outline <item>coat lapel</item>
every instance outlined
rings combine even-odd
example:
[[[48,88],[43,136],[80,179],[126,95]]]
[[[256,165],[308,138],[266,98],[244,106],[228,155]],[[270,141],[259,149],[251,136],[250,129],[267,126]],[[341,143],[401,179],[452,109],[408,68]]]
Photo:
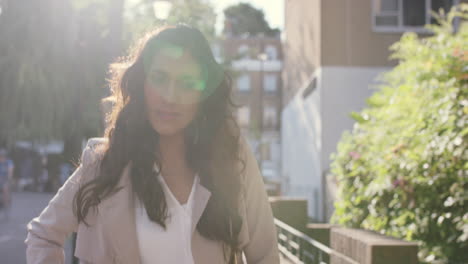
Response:
[[[139,251],[135,220],[134,207],[133,203],[134,199],[129,176],[130,166],[129,164],[125,169],[118,185],[121,189],[107,200],[102,202],[101,216],[104,222],[103,225],[106,230],[107,239],[111,245],[118,263],[133,263],[137,264],[141,263]]]
[[[205,209],[209,199],[211,195],[211,193],[206,187],[201,184],[201,178],[197,183],[197,185],[195,189],[193,206],[192,215],[191,231],[193,235],[193,233]],[[155,163],[154,167],[154,171],[159,172],[160,170]]]
[[[133,263],[137,264],[141,263],[136,228],[134,208],[134,197],[131,185],[130,176],[130,164],[125,169],[118,185],[121,189],[116,193],[102,202],[100,212],[107,239],[111,245],[118,263]],[[211,192],[199,182],[195,189],[192,216],[192,235],[195,230],[198,223],[205,209],[211,194]]]
[[[211,195],[211,192],[205,187],[199,181],[195,189],[194,197],[194,201],[192,215],[192,225],[191,231],[193,235],[193,233],[205,209],[209,199]]]

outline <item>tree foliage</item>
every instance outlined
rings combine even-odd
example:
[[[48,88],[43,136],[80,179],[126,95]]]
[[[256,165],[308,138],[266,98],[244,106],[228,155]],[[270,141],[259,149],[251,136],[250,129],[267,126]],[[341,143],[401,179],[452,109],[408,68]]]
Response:
[[[114,23],[122,15],[113,13],[112,5],[122,4],[122,0],[118,1],[100,0],[49,0],[39,1],[11,0],[2,2],[2,13],[0,17],[0,55],[0,138],[1,144],[11,145],[18,140],[25,140],[35,143],[42,143],[52,139],[64,140],[66,151],[70,150],[70,156],[75,156],[80,150],[81,140],[86,137],[98,135],[102,125],[100,107],[100,100],[105,93],[105,77],[107,65],[115,54],[114,43],[121,40],[119,34],[118,24]]]
[[[138,38],[146,32],[158,27],[166,25],[172,25],[182,23],[198,28],[209,40],[213,40],[215,37],[215,29],[216,15],[213,7],[210,2],[201,0],[181,1],[172,1],[172,7],[166,20],[158,20],[155,16],[153,6],[153,0],[136,0],[128,3],[125,12],[125,24],[126,40],[128,44]]]
[[[414,33],[407,33],[391,48],[394,52],[392,57],[399,60],[399,65],[382,77],[384,83],[376,93],[368,99],[368,107],[359,113],[351,114],[357,122],[352,132],[345,132],[338,146],[338,152],[333,155],[332,171],[339,181],[339,196],[333,221],[347,226],[370,229],[388,235],[420,243],[419,259],[425,263],[468,263],[468,213],[467,209],[468,191],[468,43],[468,5],[463,4],[446,15],[442,14],[438,19],[439,24],[428,26],[435,34],[426,38],[420,38]],[[453,23],[456,16],[462,17],[458,30],[454,32]]]
[[[279,29],[272,29],[266,20],[263,10],[258,9],[254,7],[248,3],[241,3],[229,7],[224,10],[224,14],[227,22],[227,28],[225,24],[224,33],[230,32],[229,33],[235,36],[239,36],[245,34],[247,34],[251,36],[255,36],[262,33],[268,36],[275,36],[279,33]]]
[[[214,38],[215,15],[212,6],[204,0],[176,1],[167,21],[158,21],[154,16],[152,0],[135,0],[131,1],[119,0],[45,0],[41,1],[21,0],[4,0],[0,2],[2,10],[0,17],[0,83],[0,145],[11,145],[18,140],[24,140],[36,143],[45,143],[52,139],[65,141],[65,159],[76,157],[80,151],[82,139],[100,134],[102,130],[101,100],[108,92],[106,85],[106,76],[109,63],[113,62],[132,41],[141,36],[144,32],[166,23],[187,23],[199,28],[210,38]]]
[[[211,40],[215,37],[215,30],[214,26],[216,21],[216,15],[213,8],[212,4],[207,1],[195,0],[189,1],[183,1],[175,2],[171,12],[168,18],[168,22],[172,24],[177,23],[183,23],[188,24],[197,28],[201,30],[206,37]]]

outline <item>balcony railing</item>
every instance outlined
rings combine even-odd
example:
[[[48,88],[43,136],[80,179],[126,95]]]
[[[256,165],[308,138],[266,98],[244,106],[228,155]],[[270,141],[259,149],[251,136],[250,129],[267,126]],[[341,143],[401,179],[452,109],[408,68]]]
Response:
[[[278,235],[278,246],[281,256],[291,263],[298,264],[329,264],[331,257],[347,261],[344,263],[355,264],[359,264],[358,262],[344,255],[311,238],[305,234],[297,230],[283,222],[277,219],[274,219]]]

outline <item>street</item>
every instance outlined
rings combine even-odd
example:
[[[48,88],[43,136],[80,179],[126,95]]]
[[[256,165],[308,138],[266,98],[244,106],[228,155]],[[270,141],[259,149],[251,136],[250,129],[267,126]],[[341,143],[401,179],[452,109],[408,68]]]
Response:
[[[48,193],[14,192],[12,198],[13,203],[8,220],[4,219],[3,210],[0,214],[0,264],[26,264],[26,258],[25,253],[26,247],[24,241],[27,235],[26,225],[33,218],[39,215],[42,210],[53,196],[53,194]],[[71,243],[69,242],[65,245],[66,250],[66,254],[69,255],[71,251]],[[68,256],[66,263],[70,263]]]

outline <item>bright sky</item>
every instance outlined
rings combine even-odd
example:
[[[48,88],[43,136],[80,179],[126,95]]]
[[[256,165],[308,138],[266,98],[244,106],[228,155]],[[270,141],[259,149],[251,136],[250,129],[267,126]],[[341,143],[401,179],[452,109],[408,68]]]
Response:
[[[223,11],[228,6],[242,2],[249,3],[256,8],[263,9],[266,19],[269,23],[271,27],[276,28],[284,29],[284,2],[285,0],[204,0],[212,3],[214,7],[217,14],[217,20],[216,29],[218,33],[222,31],[223,24],[224,20],[224,16]],[[142,0],[126,0],[126,6],[133,6]]]
[[[215,8],[218,15],[216,28],[219,33],[222,29],[224,18],[223,9],[233,4],[236,4],[240,2],[245,2],[249,3],[256,8],[263,9],[266,19],[273,28],[279,27],[280,29],[284,28],[284,0],[252,0],[248,1],[230,0],[208,0],[212,2]]]

